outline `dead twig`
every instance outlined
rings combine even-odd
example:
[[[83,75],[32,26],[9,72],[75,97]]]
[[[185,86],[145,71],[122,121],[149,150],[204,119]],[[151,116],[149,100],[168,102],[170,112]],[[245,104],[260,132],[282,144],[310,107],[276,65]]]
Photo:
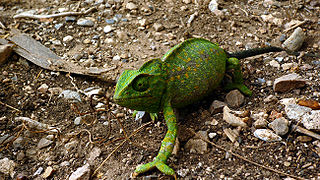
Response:
[[[6,28],[2,22],[0,20],[0,26],[2,29],[6,29]]]
[[[233,152],[230,150],[225,149],[225,148],[210,141],[200,136],[199,136],[202,140],[212,145],[218,149],[222,150],[229,153],[238,158],[252,164],[262,168],[279,174],[301,180],[305,180],[305,179],[300,177],[283,172],[280,171],[267,166],[265,166],[263,165],[248,159],[238,154]],[[195,135],[197,134],[195,132],[191,130],[192,134]]]
[[[300,26],[306,23],[307,22],[309,21],[307,20],[305,20],[301,22],[296,24],[293,26],[284,30],[285,33]]]
[[[0,104],[12,109],[16,111],[21,112],[20,110],[14,107],[4,103],[0,101]]]
[[[93,173],[92,176],[92,178],[105,163],[112,155],[115,152],[126,142],[127,142],[127,139],[126,139],[118,145],[107,157],[98,167]],[[152,123],[153,122],[148,122],[141,126],[137,129],[131,134],[128,137],[128,139],[135,135],[139,132],[144,128]]]
[[[294,131],[307,135],[317,139],[320,140],[320,135],[316,133],[313,132],[301,127],[302,126],[295,125],[294,124],[292,128],[293,130]]]
[[[12,17],[15,18],[26,18],[39,19],[43,19],[54,18],[68,16],[73,16],[84,15],[88,14],[97,8],[93,7],[85,11],[81,12],[65,12],[56,14],[46,15],[41,15],[25,14],[19,14]]]

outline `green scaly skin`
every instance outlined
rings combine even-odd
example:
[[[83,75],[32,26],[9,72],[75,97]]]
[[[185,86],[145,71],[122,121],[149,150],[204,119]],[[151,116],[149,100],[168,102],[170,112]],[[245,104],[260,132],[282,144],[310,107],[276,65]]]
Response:
[[[211,93],[219,86],[225,75],[226,71],[233,71],[232,82],[224,86],[225,89],[239,89],[244,95],[250,95],[253,93],[243,83],[241,69],[238,58],[243,58],[269,52],[282,51],[283,49],[274,47],[270,47],[257,49],[253,49],[232,54],[226,52],[216,44],[204,39],[199,38],[189,39],[177,45],[171,49],[160,59],[153,59],[147,62],[137,70],[127,70],[122,73],[117,83],[114,97],[114,101],[118,104],[125,107],[140,111],[145,111],[151,113],[159,113],[162,109],[168,129],[158,154],[155,159],[151,162],[137,167],[134,173],[134,177],[149,170],[156,168],[165,174],[176,177],[174,170],[167,166],[166,162],[172,152],[177,134],[177,124],[175,115],[173,109],[182,107],[200,100]]]

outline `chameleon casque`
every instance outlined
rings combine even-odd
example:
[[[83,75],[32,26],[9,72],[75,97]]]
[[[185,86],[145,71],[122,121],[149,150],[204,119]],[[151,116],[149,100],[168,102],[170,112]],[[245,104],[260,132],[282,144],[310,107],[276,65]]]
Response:
[[[173,176],[176,178],[175,171],[166,164],[167,159],[171,155],[175,142],[177,134],[177,121],[174,112],[174,108],[180,108],[200,100],[212,92],[217,88],[223,79],[227,71],[233,71],[232,76],[232,81],[224,86],[225,89],[238,89],[244,94],[249,96],[253,93],[244,85],[239,60],[248,57],[265,53],[283,51],[283,48],[273,47],[258,48],[234,53],[228,53],[216,44],[201,38],[193,38],[185,41],[171,48],[161,59],[157,58],[149,61],[144,64],[137,70],[125,70],[121,75],[117,83],[113,99],[117,104],[131,109],[153,113],[163,111],[168,130],[163,140],[158,154],[152,162],[137,167],[133,175],[136,176],[149,170],[156,168],[165,174]]]

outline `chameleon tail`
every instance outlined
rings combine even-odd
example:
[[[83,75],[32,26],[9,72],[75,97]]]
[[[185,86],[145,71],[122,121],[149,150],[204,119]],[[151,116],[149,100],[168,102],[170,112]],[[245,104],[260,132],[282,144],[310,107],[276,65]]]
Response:
[[[278,52],[285,51],[285,49],[279,47],[269,46],[267,47],[259,48],[255,48],[232,53],[227,53],[227,54],[229,58],[233,57],[239,59],[243,59],[245,58],[254,56],[266,53],[273,52]]]

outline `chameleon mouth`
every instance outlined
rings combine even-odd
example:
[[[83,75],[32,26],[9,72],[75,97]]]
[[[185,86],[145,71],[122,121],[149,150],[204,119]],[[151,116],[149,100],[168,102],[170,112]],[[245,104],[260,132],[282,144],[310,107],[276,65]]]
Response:
[[[134,99],[147,98],[153,97],[150,95],[145,95],[143,96],[139,96],[124,98],[114,98],[114,100],[116,103],[121,102],[122,102]]]

